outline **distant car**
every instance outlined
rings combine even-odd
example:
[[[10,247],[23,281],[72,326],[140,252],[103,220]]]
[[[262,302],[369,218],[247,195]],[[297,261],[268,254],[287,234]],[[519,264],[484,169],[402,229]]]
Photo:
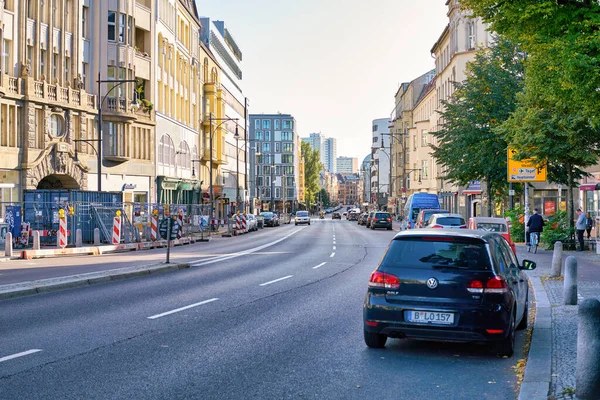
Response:
[[[384,228],[388,230],[392,230],[392,219],[391,215],[387,212],[376,212],[373,217],[371,221],[371,225],[370,226],[372,230],[379,228]]]
[[[247,228],[249,232],[256,231],[258,230],[258,226],[256,216],[252,214],[246,214],[247,218]]]
[[[340,219],[341,221],[341,215],[340,213],[336,211],[337,212],[333,212],[332,217],[332,219]]]
[[[499,355],[510,357],[514,354],[516,329],[526,329],[528,322],[528,279],[523,270],[535,270],[536,263],[525,259],[521,265],[516,256],[504,238],[493,232],[466,230],[439,230],[408,230],[396,234],[376,269],[371,275],[363,308],[363,332],[366,345],[373,348],[384,348],[388,338],[413,338],[431,340],[489,343]]]
[[[294,221],[295,221],[295,225],[302,224],[306,224],[310,225],[310,217],[308,211],[298,211],[296,214]]]
[[[260,217],[261,215],[264,219],[263,221],[264,227],[272,227],[279,226],[279,219],[276,213],[270,212],[261,212]]]
[[[414,227],[415,229],[422,228],[424,227],[431,216],[431,215],[435,214],[444,213],[449,213],[449,211],[448,210],[436,209],[423,209],[421,210],[420,210],[415,222]]]
[[[347,220],[353,221],[357,221],[359,216],[359,213],[357,212],[349,212],[347,215]]]
[[[370,211],[366,219],[366,223],[365,224],[366,228],[370,228],[370,225],[373,217],[375,213],[375,211]]]
[[[496,232],[503,236],[506,239],[513,250],[516,254],[516,248],[515,243],[511,240],[510,228],[507,221],[503,218],[491,217],[472,217],[468,219],[467,229],[476,230],[482,230],[492,232]]]
[[[466,229],[467,227],[466,222],[463,216],[459,214],[454,214],[448,213],[446,214],[432,214],[427,223],[426,228],[432,228],[455,229],[455,228]]]

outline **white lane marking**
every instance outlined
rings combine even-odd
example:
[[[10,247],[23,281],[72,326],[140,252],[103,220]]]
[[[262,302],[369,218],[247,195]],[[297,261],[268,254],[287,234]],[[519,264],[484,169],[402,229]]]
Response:
[[[336,246],[333,246],[333,250],[336,250]]]
[[[332,254],[331,252],[330,258],[333,258],[335,256],[335,252],[333,252]]]
[[[207,300],[176,309],[159,314],[148,317],[146,318],[149,319],[155,319],[175,313],[179,312],[195,307],[219,300],[217,299],[219,298],[214,298]]]
[[[314,267],[313,268],[313,269],[317,269],[326,264],[326,262],[324,262]]]
[[[209,260],[202,260],[202,259],[189,262],[190,266],[199,266],[206,265],[238,257],[249,254],[254,253],[263,249],[274,245],[288,238],[302,230],[308,226],[304,226],[299,228],[293,232],[275,241],[250,249],[224,256],[219,256]]]
[[[32,354],[43,351],[40,349],[32,349],[27,351],[26,351],[7,356],[0,358],[0,362],[2,362],[21,357],[31,354]]]
[[[259,286],[264,286],[281,281],[293,277],[293,275],[289,275],[275,280],[260,284]]]

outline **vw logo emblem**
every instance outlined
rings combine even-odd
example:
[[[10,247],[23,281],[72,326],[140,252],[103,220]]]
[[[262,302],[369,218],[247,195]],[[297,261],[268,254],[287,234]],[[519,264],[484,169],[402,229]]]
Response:
[[[427,280],[427,284],[428,288],[433,289],[437,288],[438,284],[438,280],[435,278],[430,278]]]

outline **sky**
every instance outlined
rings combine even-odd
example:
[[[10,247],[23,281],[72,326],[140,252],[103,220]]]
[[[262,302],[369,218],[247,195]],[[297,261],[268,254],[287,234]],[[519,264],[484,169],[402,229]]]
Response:
[[[337,138],[337,156],[359,157],[359,162],[369,153],[372,140],[372,120],[389,117],[394,107],[394,96],[401,82],[409,82],[434,68],[435,64],[430,51],[448,22],[446,0],[196,0],[199,16],[224,21],[243,53],[243,70],[242,90],[249,101],[250,113],[289,113],[295,117],[299,136],[304,138],[313,132],[321,132],[324,136]]]

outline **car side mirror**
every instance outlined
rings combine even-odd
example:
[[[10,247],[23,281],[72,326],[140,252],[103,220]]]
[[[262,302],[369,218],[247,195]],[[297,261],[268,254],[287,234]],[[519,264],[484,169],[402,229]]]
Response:
[[[519,268],[523,270],[534,270],[536,267],[536,262],[528,260],[523,260],[523,264]]]

